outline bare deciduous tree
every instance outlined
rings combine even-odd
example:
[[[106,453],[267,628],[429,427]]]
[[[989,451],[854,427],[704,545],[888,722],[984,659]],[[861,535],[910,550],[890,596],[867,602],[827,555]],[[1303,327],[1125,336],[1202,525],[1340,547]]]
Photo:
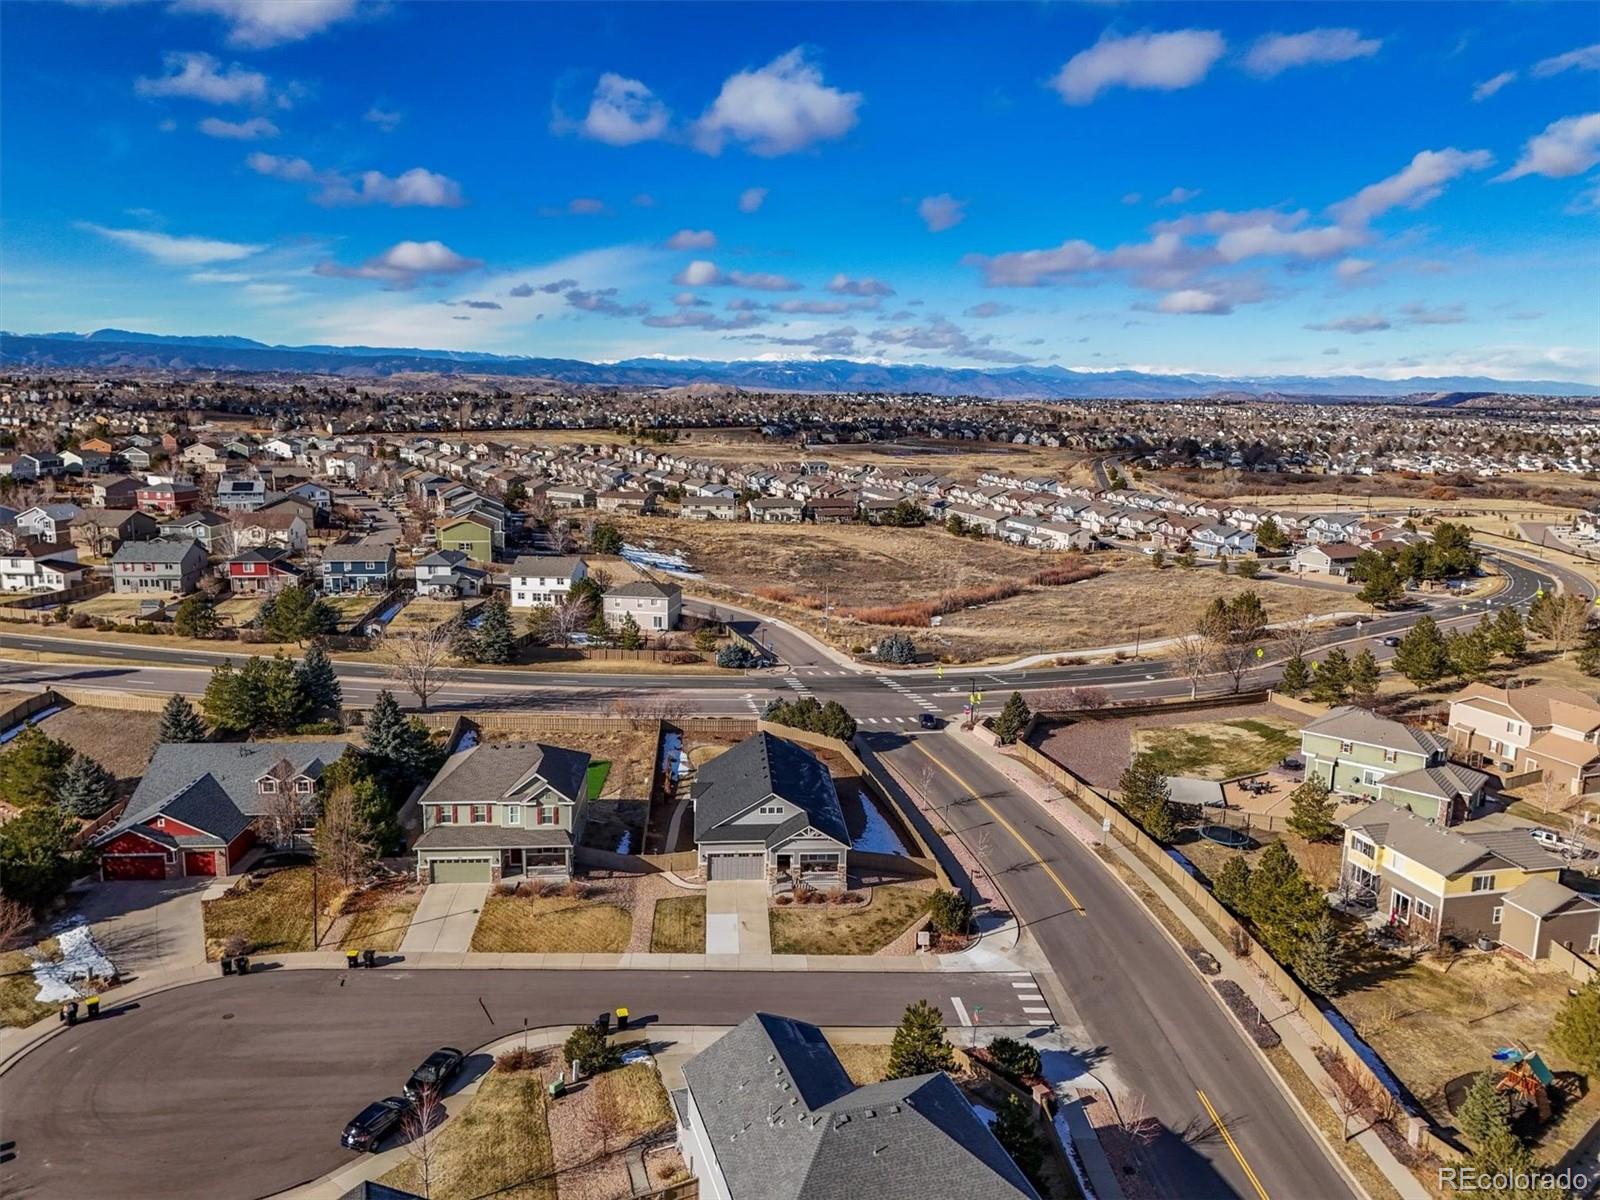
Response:
[[[345,887],[355,886],[367,877],[376,859],[376,850],[370,840],[352,791],[348,786],[336,788],[324,797],[321,816],[315,829],[315,844],[318,864],[329,871]]]
[[[1276,627],[1272,633],[1273,640],[1280,646],[1287,658],[1304,658],[1314,647],[1318,631],[1316,625],[1315,617],[1310,613]]]
[[[401,1131],[403,1139],[402,1148],[407,1157],[415,1166],[419,1176],[418,1185],[424,1200],[431,1200],[432,1188],[440,1182],[441,1164],[439,1151],[440,1128],[446,1116],[442,1101],[435,1089],[425,1088],[420,1093],[417,1101],[401,1120]]]
[[[1115,1106],[1119,1129],[1128,1140],[1138,1146],[1148,1145],[1158,1137],[1162,1130],[1161,1122],[1152,1114],[1147,1095],[1136,1092],[1126,1095],[1120,1105]]]
[[[28,906],[12,898],[0,898],[0,951],[6,950],[23,941],[34,924],[34,917]]]
[[[1215,651],[1211,639],[1198,633],[1179,635],[1172,642],[1172,660],[1178,674],[1190,682],[1192,699],[1197,696],[1199,683],[1212,669]]]
[[[278,847],[288,846],[294,842],[296,833],[303,827],[309,814],[301,796],[283,781],[275,792],[268,797],[261,818],[262,833],[271,844]]]
[[[380,653],[387,663],[390,678],[415,694],[423,711],[428,709],[430,699],[456,676],[451,668],[453,632],[447,623],[441,623],[424,632],[383,637]]]
[[[550,635],[560,647],[565,648],[571,644],[573,635],[583,629],[589,623],[591,607],[584,599],[568,599],[555,605],[551,611],[548,628]]]

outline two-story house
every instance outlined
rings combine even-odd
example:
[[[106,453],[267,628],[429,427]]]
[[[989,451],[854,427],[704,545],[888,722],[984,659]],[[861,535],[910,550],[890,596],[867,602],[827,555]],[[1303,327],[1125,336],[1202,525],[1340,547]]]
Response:
[[[181,482],[157,482],[141,484],[136,491],[136,501],[139,507],[162,513],[177,514],[190,512],[198,506],[200,496],[199,489],[191,483]]]
[[[197,586],[207,561],[205,552],[195,541],[155,540],[123,543],[111,557],[113,591],[119,594],[163,593],[181,595],[191,593]]]
[[[164,743],[159,745],[119,820],[94,838],[92,846],[100,852],[102,879],[163,879],[230,874],[264,830],[267,817],[284,816],[288,820],[269,822],[295,834],[314,825],[320,800],[318,787],[324,769],[347,753],[348,744],[337,741],[281,743]]]
[[[238,594],[273,595],[300,582],[302,570],[289,559],[289,552],[281,548],[257,547],[245,551],[231,558],[226,565],[227,577],[231,591]]]
[[[649,580],[640,580],[616,586],[605,592],[602,599],[602,610],[608,626],[619,627],[630,614],[640,629],[647,633],[665,632],[676,628],[681,610],[682,588],[673,584],[658,584]]]
[[[1457,753],[1468,760],[1480,762],[1507,775],[1529,775],[1536,772],[1547,787],[1533,792],[1539,802],[1548,794],[1552,808],[1566,808],[1585,794],[1600,793],[1600,703],[1577,689],[1542,684],[1509,690],[1473,682],[1451,699],[1449,722],[1450,739]]]
[[[111,555],[123,542],[148,540],[158,536],[160,527],[155,518],[148,514],[134,509],[91,508],[83,509],[70,528],[72,543],[86,554],[102,557]]]
[[[1331,791],[1385,800],[1444,825],[1454,824],[1470,814],[1481,802],[1488,777],[1482,773],[1448,761],[1449,743],[1441,737],[1353,706],[1341,706],[1305,725],[1301,731],[1301,751],[1307,777],[1320,779]]]
[[[418,879],[425,882],[491,882],[522,874],[565,880],[571,878],[574,848],[581,837],[587,813],[589,754],[537,742],[478,742],[451,754],[418,801],[424,830],[414,844]]]
[[[495,527],[490,520],[475,514],[466,514],[439,521],[435,526],[438,548],[462,553],[475,562],[487,564],[494,562]]]
[[[197,542],[207,555],[228,553],[237,548],[237,535],[230,520],[218,513],[203,511],[187,514],[159,524],[159,536],[165,540],[191,540]]]
[[[706,880],[754,879],[782,887],[797,877],[816,887],[843,887],[847,875],[850,838],[832,776],[824,762],[799,744],[763,731],[746,738],[697,770],[691,786],[698,865]]]
[[[415,591],[418,596],[451,600],[477,596],[481,593],[486,577],[485,572],[469,565],[469,555],[457,550],[438,550],[417,561],[414,570]]]
[[[89,567],[77,562],[77,547],[32,543],[22,543],[0,551],[0,592],[48,592],[61,591],[84,581]]]
[[[258,477],[229,477],[217,481],[215,504],[218,509],[233,512],[252,512],[262,507],[266,502],[268,494],[264,480]]]
[[[580,556],[523,556],[517,558],[510,568],[511,608],[553,607],[566,601],[573,586],[588,574],[587,564]]]
[[[13,523],[18,530],[43,543],[65,543],[71,541],[71,527],[82,511],[77,504],[58,502],[32,506],[17,513]]]
[[[127,476],[108,476],[93,482],[90,488],[91,504],[95,507],[120,509],[132,507],[137,504],[137,494],[140,486],[139,481]]]
[[[332,544],[323,551],[320,572],[323,590],[329,594],[390,591],[394,586],[396,577],[396,554],[392,546],[370,542]]]
[[[281,548],[293,553],[304,553],[309,545],[307,521],[301,513],[292,509],[273,507],[234,515],[232,521],[238,546],[242,548],[261,547]]]
[[[1340,541],[1309,545],[1297,550],[1292,559],[1293,569],[1298,573],[1309,572],[1337,577],[1346,577],[1360,556],[1362,548],[1352,543]]]
[[[1461,832],[1440,827],[1381,800],[1345,819],[1340,881],[1346,893],[1375,903],[1377,916],[1396,925],[1423,926],[1431,938],[1448,932],[1465,939],[1488,937],[1528,959],[1544,958],[1555,940],[1582,954],[1600,950],[1600,903],[1561,884],[1562,861],[1535,843],[1526,828]]]

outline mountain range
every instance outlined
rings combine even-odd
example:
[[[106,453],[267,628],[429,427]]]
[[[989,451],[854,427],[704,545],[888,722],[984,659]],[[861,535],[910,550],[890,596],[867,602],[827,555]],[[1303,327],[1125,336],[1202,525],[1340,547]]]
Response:
[[[909,393],[1001,399],[1172,399],[1225,396],[1252,396],[1313,400],[1375,398],[1421,403],[1454,403],[1472,394],[1501,394],[1600,397],[1600,386],[1549,380],[1502,380],[1478,376],[1414,377],[1390,380],[1363,376],[1223,376],[1126,371],[1084,372],[1053,366],[970,368],[864,362],[845,359],[722,361],[638,358],[609,363],[476,352],[359,346],[275,345],[228,335],[177,336],[103,328],[88,334],[69,332],[30,334],[0,333],[0,365],[33,370],[84,368],[138,370],[323,374],[352,380],[411,373],[494,375],[548,379],[576,385],[670,387],[701,383],[767,391]]]

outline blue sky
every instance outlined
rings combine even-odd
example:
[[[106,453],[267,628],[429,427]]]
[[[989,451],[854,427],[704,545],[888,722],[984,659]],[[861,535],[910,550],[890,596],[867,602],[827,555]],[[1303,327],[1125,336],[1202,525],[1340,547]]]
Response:
[[[94,0],[0,6],[0,327],[22,332],[119,327],[164,333],[234,333],[271,342],[419,346],[603,359],[648,355],[717,358],[836,356],[981,367],[1021,363],[1233,373],[1477,374],[1600,382],[1600,31],[1592,5],[998,5],[543,5],[292,0]]]

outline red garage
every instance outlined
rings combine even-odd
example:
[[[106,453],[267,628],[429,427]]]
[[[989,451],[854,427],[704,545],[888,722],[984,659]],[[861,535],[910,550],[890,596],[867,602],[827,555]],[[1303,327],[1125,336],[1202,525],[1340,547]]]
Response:
[[[186,792],[173,797],[165,807],[138,820],[108,831],[100,843],[102,878],[107,880],[160,879],[225,875],[255,841],[251,821],[230,804],[217,804],[215,796],[192,797]],[[203,780],[189,791],[212,791]],[[187,819],[174,815],[173,808],[181,810]]]

